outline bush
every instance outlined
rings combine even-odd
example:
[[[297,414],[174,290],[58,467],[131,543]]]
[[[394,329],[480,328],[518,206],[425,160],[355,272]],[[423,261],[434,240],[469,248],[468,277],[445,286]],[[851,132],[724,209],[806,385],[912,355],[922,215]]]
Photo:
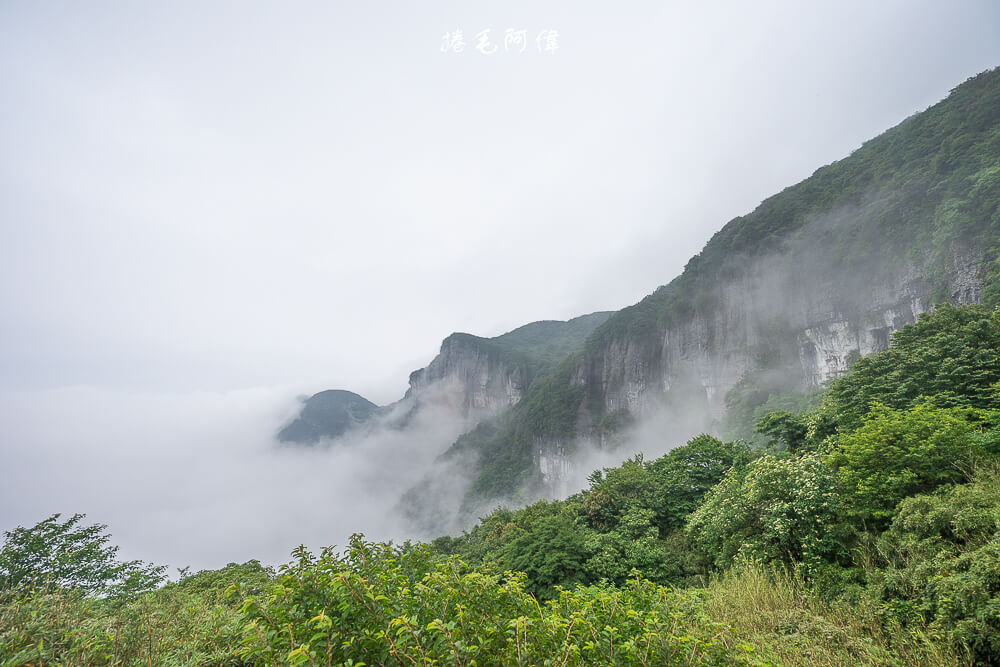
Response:
[[[802,562],[808,572],[824,560],[836,556],[840,551],[836,528],[840,500],[834,475],[816,454],[809,454],[799,458],[782,460],[771,456],[762,457],[749,464],[744,474],[734,468],[706,497],[704,502],[688,519],[687,532],[717,566],[725,568],[738,559],[757,559],[787,563]]]
[[[984,416],[980,412],[967,408],[936,408],[926,402],[908,410],[895,410],[876,403],[871,408],[861,427],[837,438],[835,450],[826,460],[837,469],[844,491],[846,514],[858,526],[867,525],[871,528],[883,528],[892,517],[897,504],[907,496],[930,491],[942,484],[964,481],[977,453],[975,422]]]
[[[879,541],[882,568],[871,572],[871,595],[894,620],[906,623],[928,623],[932,630],[947,638],[957,647],[969,651],[975,659],[993,664],[1000,660],[1000,474],[995,469],[978,471],[974,482],[947,488],[932,494],[914,496],[901,502],[889,528]]]
[[[737,642],[732,629],[708,620],[703,614],[686,609],[684,597],[640,578],[632,580],[624,589],[596,586],[558,591],[558,597],[542,605],[525,590],[523,574],[492,575],[468,570],[459,559],[436,560],[427,549],[413,548],[404,553],[385,544],[372,544],[355,535],[343,557],[326,550],[317,558],[300,547],[296,562],[284,569],[278,587],[267,597],[249,599],[242,607],[249,620],[243,656],[266,663],[355,664],[547,664],[747,664],[753,648]]]

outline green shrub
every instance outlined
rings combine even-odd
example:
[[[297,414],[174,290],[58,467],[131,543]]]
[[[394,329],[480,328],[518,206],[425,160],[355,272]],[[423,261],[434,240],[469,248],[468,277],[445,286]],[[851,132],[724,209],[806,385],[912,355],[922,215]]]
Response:
[[[621,589],[598,586],[559,591],[557,598],[543,604],[525,591],[523,574],[492,575],[469,569],[457,559],[436,560],[427,549],[416,548],[404,553],[388,545],[368,543],[356,535],[342,557],[325,549],[318,558],[301,549],[296,552],[297,561],[285,569],[275,590],[266,597],[249,599],[242,608],[250,621],[242,655],[266,664],[488,664],[625,664],[747,664],[753,648],[737,641],[732,630],[685,606],[685,597],[638,578]]]
[[[969,408],[936,408],[926,402],[908,410],[895,410],[876,403],[871,406],[870,413],[859,428],[837,438],[835,450],[826,459],[836,469],[843,488],[846,514],[858,527],[880,528],[885,526],[899,502],[908,496],[929,491],[942,484],[964,481],[975,457],[980,452],[976,444],[976,422],[983,419],[983,413]]]
[[[750,463],[745,472],[734,469],[708,493],[703,504],[689,517],[687,532],[718,567],[727,567],[738,559],[760,559],[767,561],[804,564],[808,572],[827,559],[837,556],[841,549],[836,528],[840,500],[834,475],[817,454],[808,454],[799,458],[786,459],[764,456]]]
[[[879,540],[878,551],[881,567],[871,572],[870,594],[894,620],[907,623],[925,623],[960,649],[968,651],[975,659],[992,664],[1000,659],[1000,474],[994,469],[980,469],[972,483],[944,488],[935,493],[910,497],[900,503],[889,528]]]

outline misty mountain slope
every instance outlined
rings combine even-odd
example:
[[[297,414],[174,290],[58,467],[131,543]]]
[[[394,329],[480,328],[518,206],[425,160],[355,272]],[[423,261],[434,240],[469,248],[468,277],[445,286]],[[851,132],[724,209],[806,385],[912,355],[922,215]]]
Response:
[[[546,320],[525,325],[495,338],[491,339],[493,343],[513,353],[521,354],[539,366],[539,370],[544,372],[554,370],[556,365],[569,355],[582,349],[584,342],[593,330],[615,313],[609,312],[598,312],[578,317],[565,322]]]
[[[346,390],[328,390],[315,394],[306,400],[298,417],[282,429],[277,436],[279,441],[303,444],[313,444],[325,438],[330,439],[338,438],[351,429],[366,422],[380,410],[378,406],[359,395]]]
[[[568,321],[540,321],[523,326],[495,338],[483,338],[464,333],[454,333],[444,340],[439,354],[427,367],[411,374],[409,396],[418,395],[430,386],[444,386],[455,409],[465,416],[476,420],[500,414],[518,403],[535,381],[552,373],[566,357],[582,350],[588,335],[611,316],[610,311],[585,315]]]
[[[351,429],[379,417],[386,417],[386,426],[405,429],[415,410],[428,403],[448,408],[471,428],[483,418],[501,414],[519,401],[535,380],[550,375],[564,358],[581,350],[588,335],[611,316],[612,312],[597,312],[564,321],[545,320],[528,324],[493,338],[484,338],[465,333],[453,333],[443,341],[439,353],[428,366],[411,374],[407,393],[400,402],[381,408],[353,392],[334,390],[321,392],[307,399],[299,416],[279,432],[278,440],[310,445],[323,438],[336,439]]]
[[[961,305],[996,297],[1000,230],[1000,68],[970,78],[942,101],[864,144],[848,157],[817,170],[811,177],[765,200],[752,212],[728,222],[672,282],[608,319],[588,337],[583,351],[563,365],[502,418],[462,437],[446,456],[464,459],[472,481],[463,503],[466,510],[500,499],[522,503],[550,492],[573,465],[573,452],[580,438],[604,443],[608,432],[635,419],[667,411],[673,427],[662,435],[662,449],[699,430],[719,430],[728,402],[731,430],[745,429],[755,409],[781,393],[805,391],[843,373],[853,359],[886,348],[890,334],[942,300]]]

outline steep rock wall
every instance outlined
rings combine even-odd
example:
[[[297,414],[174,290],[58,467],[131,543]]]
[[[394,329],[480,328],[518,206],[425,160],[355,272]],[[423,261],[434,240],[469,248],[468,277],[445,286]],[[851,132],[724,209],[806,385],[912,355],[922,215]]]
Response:
[[[771,353],[785,355],[784,369],[793,388],[807,390],[845,372],[851,359],[887,348],[890,334],[932,308],[933,303],[945,299],[959,306],[981,300],[985,259],[981,251],[965,249],[955,252],[946,275],[929,280],[925,267],[910,264],[891,269],[874,278],[838,275],[827,262],[811,262],[802,257],[769,258],[752,263],[739,279],[723,283],[715,290],[713,304],[691,317],[645,335],[616,337],[584,358],[573,381],[587,386],[605,414],[623,409],[639,418],[666,404],[684,400],[694,407],[707,407],[709,417],[717,419],[724,412],[726,393],[749,371],[762,365]],[[592,414],[583,414],[580,421],[591,425],[595,419]]]
[[[427,367],[411,374],[407,397],[418,397],[432,386],[441,392],[440,397],[460,415],[474,422],[500,414],[520,401],[529,379],[526,372],[519,365],[510,363],[494,352],[470,338],[454,335],[443,340],[440,352]]]

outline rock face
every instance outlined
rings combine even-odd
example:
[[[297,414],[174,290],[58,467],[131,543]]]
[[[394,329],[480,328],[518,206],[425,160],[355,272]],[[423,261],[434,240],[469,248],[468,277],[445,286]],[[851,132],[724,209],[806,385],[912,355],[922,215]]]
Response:
[[[611,312],[596,312],[566,321],[547,320],[528,324],[493,338],[483,338],[463,333],[454,333],[444,340],[439,353],[427,367],[411,374],[407,398],[418,398],[432,389],[473,425],[484,419],[499,415],[520,402],[534,379],[549,374],[566,357],[581,350],[588,335],[611,316]]]
[[[682,405],[680,412],[701,411],[716,419],[725,407],[726,393],[750,373],[755,382],[769,372],[782,381],[770,383],[791,391],[809,389],[845,372],[851,359],[885,349],[893,332],[944,300],[960,306],[982,300],[985,287],[987,260],[993,261],[1000,243],[1000,184],[995,136],[1000,125],[1000,67],[968,79],[943,100],[872,139],[844,159],[818,169],[812,176],[766,199],[756,209],[727,223],[673,282],[608,320],[587,341],[585,357],[572,381],[588,390],[574,434],[587,434],[603,416],[620,410],[639,417],[665,405]]]
[[[536,460],[543,484],[551,497],[566,497],[572,490],[569,485],[576,468],[573,457],[567,454],[565,446],[558,442],[538,442]]]
[[[433,406],[440,418],[464,425],[466,430],[473,428],[482,420],[500,415],[518,403],[534,379],[549,372],[568,355],[580,351],[587,336],[610,316],[611,312],[598,312],[563,321],[549,320],[531,323],[494,338],[484,338],[464,333],[454,333],[443,340],[439,353],[427,367],[413,372],[409,379],[409,389],[400,401],[381,408],[352,392],[339,390],[323,391],[307,400],[299,417],[277,434],[280,441],[310,444],[324,438],[334,439],[363,424],[374,426],[375,419],[388,428],[404,429],[421,409]]]
[[[980,301],[984,284],[985,259],[981,251],[967,250],[956,253],[943,280],[930,281],[922,267],[910,265],[875,280],[858,279],[838,280],[821,265],[812,264],[809,270],[782,272],[794,265],[806,266],[796,256],[777,263],[772,257],[752,264],[741,279],[718,286],[713,308],[644,336],[618,336],[586,355],[573,381],[587,385],[591,396],[597,395],[605,413],[623,410],[639,418],[668,403],[684,400],[696,408],[706,408],[709,419],[718,419],[725,410],[725,395],[746,373],[767,365],[769,356],[783,360],[776,364],[790,389],[807,390],[844,373],[852,359],[886,349],[890,334],[931,309],[934,301],[947,300],[957,306]]]
[[[713,286],[708,308],[638,334],[633,329],[587,348],[570,382],[586,389],[588,399],[581,403],[574,437],[536,441],[531,461],[543,496],[564,497],[580,463],[573,453],[572,442],[580,436],[603,448],[600,421],[615,413],[639,421],[658,415],[665,420],[665,433],[687,437],[701,431],[721,434],[727,394],[748,372],[774,373],[785,391],[804,391],[818,387],[825,381],[844,374],[852,360],[887,348],[891,334],[944,300],[959,306],[981,301],[987,261],[979,249],[958,249],[933,280],[929,267],[906,263],[878,272],[839,273],[832,261],[813,256],[810,250],[791,248],[781,257],[770,256],[747,264],[738,278]]]
[[[474,423],[488,417],[496,416],[519,402],[529,380],[526,371],[519,365],[506,361],[494,350],[483,344],[483,340],[466,334],[453,334],[444,340],[439,353],[426,368],[413,372],[410,377],[407,397],[416,397],[434,387],[439,391],[442,398],[458,414]]]
[[[852,360],[887,348],[891,334],[944,300],[960,306],[982,300],[987,288],[988,269],[1000,246],[1000,169],[996,160],[1000,119],[1000,67],[967,80],[942,101],[871,140],[841,160],[817,169],[812,176],[764,200],[753,210],[726,223],[673,281],[607,319],[589,334],[580,353],[539,382],[512,375],[512,365],[464,350],[457,342],[440,370],[428,368],[428,378],[457,373],[461,395],[476,397],[462,407],[468,412],[512,405],[508,414],[463,437],[446,453],[473,459],[464,507],[495,506],[496,500],[518,503],[561,494],[568,480],[586,464],[584,450],[613,448],[627,436],[643,448],[668,448],[699,432],[747,435],[757,410],[817,386],[845,372]],[[990,268],[990,294],[996,285]]]

